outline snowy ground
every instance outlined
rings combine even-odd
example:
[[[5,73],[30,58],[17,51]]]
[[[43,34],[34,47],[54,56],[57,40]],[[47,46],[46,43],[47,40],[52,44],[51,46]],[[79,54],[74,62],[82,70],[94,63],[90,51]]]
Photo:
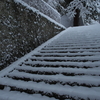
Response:
[[[23,57],[9,66],[5,69],[0,72],[0,100],[74,100],[72,99],[79,100],[100,100],[100,24],[95,25],[69,28],[59,34],[45,43],[40,46],[33,51]]]
[[[67,28],[73,26],[73,20],[71,20],[65,15],[64,14],[61,18],[61,24],[65,26]]]

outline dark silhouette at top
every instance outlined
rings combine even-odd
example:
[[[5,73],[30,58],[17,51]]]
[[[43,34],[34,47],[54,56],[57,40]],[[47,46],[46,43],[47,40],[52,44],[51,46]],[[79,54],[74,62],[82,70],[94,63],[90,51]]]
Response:
[[[80,13],[79,9],[76,9],[76,14],[73,20],[73,26],[79,26],[79,11]],[[65,0],[66,4],[65,3],[66,7],[70,4],[69,3],[73,1],[74,0]]]

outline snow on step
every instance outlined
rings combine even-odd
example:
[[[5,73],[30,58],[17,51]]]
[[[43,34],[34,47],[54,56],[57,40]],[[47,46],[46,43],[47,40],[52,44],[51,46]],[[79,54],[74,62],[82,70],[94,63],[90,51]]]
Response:
[[[100,55],[100,52],[87,52],[79,53],[81,52],[77,53],[38,53],[35,55],[41,55],[42,56],[49,55],[47,56],[52,55],[62,55],[60,56],[64,55],[62,56],[66,55],[71,56],[73,55],[77,56],[81,55],[79,56],[84,55]]]
[[[38,95],[40,94],[34,94],[30,95],[26,93],[23,93],[15,91],[9,91],[9,87],[7,87],[3,90],[4,91],[0,90],[0,100],[57,100],[53,98],[50,99],[49,97]]]
[[[51,45],[48,46],[43,49],[47,49],[45,48],[50,49],[60,49],[58,48],[65,49],[72,49],[79,48],[86,49],[84,48],[90,49],[95,48],[93,49],[97,48],[100,48],[100,46],[65,46],[61,45],[57,46],[51,46],[53,45],[49,46]],[[97,45],[98,45],[98,44],[97,43]]]
[[[95,75],[100,76],[100,71],[99,70],[94,68],[93,70],[93,68],[91,69],[75,68],[64,68],[60,67],[58,68],[44,67],[35,67],[27,66],[23,65],[25,66],[17,67],[16,70],[22,70],[26,72],[28,71],[32,71],[35,72],[33,71],[45,72],[49,72],[54,73],[52,72],[59,73],[61,74],[62,73],[68,73],[81,74],[91,75]]]
[[[100,100],[100,33],[99,35],[100,29],[100,25],[98,24],[99,25],[95,25],[80,27],[70,28],[62,32],[48,41],[37,48],[33,51],[9,66],[5,69],[0,72],[0,100],[41,100],[92,100]]]
[[[62,82],[62,84],[67,83],[76,83],[80,85],[82,84],[86,84],[88,86],[94,86],[92,85],[96,86],[100,86],[100,80],[98,80],[100,77],[100,76],[91,76],[93,77],[89,76],[73,76],[75,77],[70,76],[56,75],[34,75],[22,72],[14,71],[11,73],[7,75],[13,78],[14,77],[29,78],[32,80],[32,79],[37,80],[45,80],[50,81],[48,80],[53,81]]]
[[[91,67],[89,68],[95,67],[99,67],[100,65],[100,61],[92,62],[69,62],[71,61],[67,62],[51,62],[47,61],[49,62],[45,61],[32,61],[30,60],[26,62],[23,63],[27,65],[29,64],[33,66],[36,65],[40,65],[49,66],[47,65],[54,66],[66,66],[66,67],[68,66],[79,67],[77,68],[81,67],[79,68],[86,67]]]
[[[59,61],[63,60],[62,61],[74,60],[78,60],[80,63],[81,60],[94,61],[100,61],[100,56],[92,56],[78,57],[37,57],[33,56],[35,57],[30,57],[31,60],[35,60],[33,59],[38,60],[44,61],[42,60],[46,61],[44,60],[59,60],[57,61],[61,60]]]
[[[43,51],[41,52],[53,52],[57,51],[61,52],[65,51],[64,52],[66,51],[67,52],[100,52],[100,49],[67,49],[63,50],[61,49],[57,50],[59,49],[55,50],[57,49],[52,50],[48,49],[49,50],[42,50],[39,52]]]
[[[45,93],[51,93],[49,94],[55,93],[61,95],[68,95],[76,98],[76,99],[81,97],[85,99],[87,99],[89,97],[90,99],[94,99],[99,100],[100,96],[99,94],[100,92],[100,87],[87,88],[85,87],[78,86],[72,87],[67,85],[63,86],[58,84],[56,85],[52,85],[46,84],[43,82],[38,83],[30,81],[29,82],[25,82],[20,80],[14,80],[6,78],[5,78],[1,79],[0,80],[1,80],[0,83],[0,84],[7,85],[9,88],[10,86],[21,89],[22,87],[24,90],[28,90],[26,89],[30,90],[43,91]]]
[[[45,47],[60,47],[58,46],[63,47],[86,47],[84,46],[89,47],[96,47],[100,46],[100,45],[97,44],[99,43],[93,43],[87,46],[86,44],[82,45],[83,44],[73,44],[61,43],[58,43],[54,44],[50,44],[47,46]]]

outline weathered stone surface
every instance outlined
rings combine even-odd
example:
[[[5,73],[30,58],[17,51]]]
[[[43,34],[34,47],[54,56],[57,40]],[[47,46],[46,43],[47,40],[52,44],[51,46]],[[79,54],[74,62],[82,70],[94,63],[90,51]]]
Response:
[[[9,65],[12,62],[16,60],[22,56],[29,52],[44,42],[60,32],[61,31],[64,29],[57,25],[56,25],[45,18],[39,14],[30,10],[24,6],[19,3],[19,4],[14,2],[14,0],[0,0],[0,69],[2,69]]]
[[[31,6],[37,9],[46,15],[60,23],[61,19],[61,16],[56,9],[55,9],[49,5],[47,4],[49,3],[47,3],[42,0],[22,0]]]

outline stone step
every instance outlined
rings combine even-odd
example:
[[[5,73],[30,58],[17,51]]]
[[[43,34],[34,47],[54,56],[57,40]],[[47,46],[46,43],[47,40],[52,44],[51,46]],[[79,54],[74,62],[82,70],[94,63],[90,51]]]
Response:
[[[95,99],[99,97],[100,97],[100,95],[98,95],[99,93],[98,94],[99,90],[98,89],[100,88],[96,87],[93,87],[91,88],[79,86],[74,86],[72,87],[68,85],[64,85],[64,86],[58,84],[54,85],[46,84],[43,82],[38,82],[40,83],[30,81],[28,82],[20,80],[14,80],[10,78],[4,77],[6,78],[0,79],[1,80],[0,83],[0,87],[3,87],[4,90],[5,87],[9,87],[9,90],[12,91],[17,91],[24,92],[30,94],[37,94],[35,93],[43,95],[50,97],[54,97],[54,98],[62,100],[67,99],[74,99],[74,98],[78,100],[80,99],[80,98],[84,100],[85,99],[89,99],[93,98],[91,99],[95,98]],[[92,90],[94,89],[98,91],[96,91]],[[7,82],[4,81],[6,80]],[[88,91],[88,96],[87,94]],[[95,94],[97,95],[92,95]],[[77,89],[77,93],[76,91]],[[91,94],[92,93],[94,94]],[[85,96],[82,96],[83,95]]]
[[[62,74],[66,76],[70,76],[83,75],[96,76],[100,76],[100,70],[99,72],[100,69],[88,68],[89,69],[81,68],[70,68],[56,67],[58,68],[52,67],[33,67],[24,65],[22,66],[17,67],[13,70],[19,70],[17,71],[24,72],[33,74],[46,75],[51,75]],[[12,69],[11,73],[13,71]]]
[[[99,76],[86,76],[88,75],[80,76],[72,76],[74,77],[70,76],[65,76],[60,74],[52,75],[40,75],[36,74],[38,75],[23,72],[15,71],[12,72],[5,76],[16,80],[19,80],[30,81],[39,82],[43,82],[51,84],[59,84],[63,85],[78,86],[93,87],[99,87],[100,85],[100,80],[97,79],[100,78]]]
[[[18,99],[23,100],[42,100],[40,99],[47,100],[58,100],[52,97],[43,96],[40,94],[28,94],[24,92],[12,91],[8,91],[9,89],[9,87],[5,86],[4,90],[0,90],[0,100],[20,100]],[[69,100],[68,98],[67,100]]]
[[[78,47],[80,48],[75,47],[71,48],[65,47],[46,47],[41,50],[61,50],[74,49],[85,49],[83,50],[89,49],[87,50],[95,49],[99,49],[100,51],[100,47],[90,47],[92,48],[86,47],[82,47],[84,48]]]
[[[41,61],[54,62],[95,62],[100,61],[99,59],[97,60],[76,60],[72,59],[74,60],[67,59],[63,59],[63,60],[59,58],[60,59],[48,59],[44,58],[44,59],[39,58],[41,59],[36,58],[35,60],[35,58],[31,58],[30,60],[35,61]],[[43,58],[43,57],[42,56],[42,58]]]
[[[88,68],[92,68],[99,67],[100,66],[100,62],[99,61],[93,62],[51,62],[47,61],[49,62],[45,61],[33,61],[29,59],[28,61],[21,63],[23,64],[32,66],[36,67],[35,66],[41,67],[39,66],[44,66],[51,67],[49,66],[53,67],[56,66],[54,67],[59,67],[59,66],[64,67],[68,68],[66,67],[71,67],[72,66],[74,68],[86,68],[84,67]]]

